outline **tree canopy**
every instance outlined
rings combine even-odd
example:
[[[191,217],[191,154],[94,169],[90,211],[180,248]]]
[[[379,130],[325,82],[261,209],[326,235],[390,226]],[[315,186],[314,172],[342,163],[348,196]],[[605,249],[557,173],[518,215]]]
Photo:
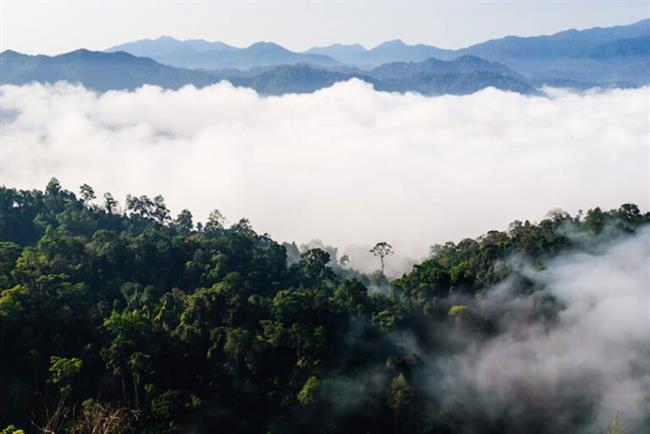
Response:
[[[556,212],[537,224],[515,221],[507,231],[491,231],[481,237],[433,246],[431,256],[391,283],[389,292],[370,291],[368,277],[332,262],[328,252],[319,248],[304,251],[294,262],[288,261],[287,248],[253,229],[245,219],[226,227],[223,215],[215,210],[205,224],[196,223],[187,209],[172,218],[162,197],[128,196],[123,209],[109,193],[100,206],[91,186],[82,185],[79,197],[52,180],[42,192],[0,187],[0,428],[3,432],[108,433],[222,432],[237,433],[452,433],[480,426],[485,433],[510,433],[509,414],[489,419],[467,419],[458,409],[445,407],[425,394],[415,376],[424,359],[396,343],[395,335],[408,331],[422,348],[453,355],[454,346],[427,330],[437,327],[467,327],[489,336],[493,331],[493,319],[458,302],[462,297],[479,298],[484,290],[515,273],[505,260],[516,253],[541,269],[547,259],[563,251],[582,247],[580,237],[567,236],[567,228],[586,238],[606,235],[608,231],[633,231],[650,221],[650,216],[629,203],[608,212],[595,208],[578,217]],[[382,260],[393,251],[390,244],[373,248]],[[552,424],[529,432],[551,432]]]

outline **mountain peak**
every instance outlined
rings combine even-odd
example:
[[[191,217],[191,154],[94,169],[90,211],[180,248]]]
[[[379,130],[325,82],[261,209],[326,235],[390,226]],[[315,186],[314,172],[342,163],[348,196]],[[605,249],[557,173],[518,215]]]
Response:
[[[71,57],[78,56],[90,56],[101,53],[99,52],[94,52],[89,50],[85,48],[81,48],[65,53],[63,53],[62,56],[67,56]]]
[[[9,49],[6,50],[1,52],[0,51],[0,56],[6,56],[17,57],[22,56],[26,56],[28,55]]]
[[[375,47],[375,49],[382,48],[392,48],[403,47],[408,46],[400,39],[396,39],[392,40],[386,41],[382,43]]]
[[[278,48],[285,49],[282,47],[278,44],[273,42],[263,41],[259,41],[250,45],[248,48]]]
[[[359,51],[366,51],[365,47],[362,45],[358,43],[350,44],[339,43],[335,43],[327,46],[318,47],[314,47],[310,50],[307,51],[310,51],[316,49],[345,49]]]
[[[122,61],[152,61],[151,59],[144,57],[137,57],[125,51],[114,51],[110,52],[94,51],[83,48],[66,53],[64,53],[58,56],[53,56],[56,58],[78,58],[90,61],[97,60],[103,60],[108,59]]]
[[[254,53],[288,53],[291,51],[277,44],[272,42],[261,41],[251,44],[246,50],[250,51]]]
[[[339,44],[334,44],[335,46],[342,47],[352,48],[357,49],[366,50],[364,46],[358,43],[350,44],[345,44],[337,43]]]

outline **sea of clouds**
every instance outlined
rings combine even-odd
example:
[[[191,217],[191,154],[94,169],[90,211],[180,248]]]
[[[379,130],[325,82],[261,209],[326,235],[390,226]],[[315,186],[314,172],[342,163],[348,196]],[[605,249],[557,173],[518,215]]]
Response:
[[[490,229],[505,229],[513,219],[540,220],[550,208],[562,208],[570,212],[593,207],[613,208],[625,202],[635,202],[644,210],[650,209],[650,88],[605,90],[577,93],[547,88],[547,96],[527,96],[490,89],[466,96],[426,96],[377,92],[361,81],[353,80],[310,94],[267,97],[223,83],[201,89],[187,87],[174,92],[148,86],[133,92],[96,93],[68,84],[0,87],[0,184],[22,188],[43,188],[53,175],[69,190],[88,182],[98,193],[163,195],[174,212],[188,207],[201,221],[216,207],[232,221],[248,217],[257,231],[270,233],[275,239],[322,246],[314,237],[352,256],[353,265],[366,264],[367,246],[381,240],[391,242],[402,256],[422,257],[431,244],[479,235]],[[650,311],[650,229],[598,243],[592,253],[568,253],[548,262],[544,271],[519,270],[544,291],[531,295],[514,293],[509,281],[491,289],[478,301],[468,301],[470,309],[498,319],[498,335],[488,341],[445,328],[445,338],[464,342],[451,358],[417,347],[413,338],[398,336],[395,341],[416,351],[424,361],[419,385],[431,399],[453,407],[460,405],[480,433],[480,424],[509,414],[523,426],[509,428],[514,432],[525,432],[528,426],[545,426],[548,432],[603,432],[610,419],[618,413],[626,426],[640,432],[648,424]],[[543,296],[550,296],[563,306],[552,325],[529,316]],[[355,380],[345,387],[366,391],[368,380]],[[389,257],[389,269],[404,263]]]
[[[318,238],[345,251],[346,246],[366,246],[385,239],[403,256],[420,257],[435,243],[473,237],[492,229],[504,229],[515,219],[540,220],[549,209],[560,207],[571,212],[597,206],[610,209],[626,202],[635,202],[643,209],[650,208],[650,88],[605,90],[579,93],[547,88],[547,96],[529,96],[489,89],[468,96],[427,96],[378,92],[364,82],[353,80],[310,94],[264,97],[249,89],[236,88],[225,82],[200,89],[188,87],[175,91],[146,86],[133,92],[114,91],[99,94],[71,84],[12,86],[0,86],[0,184],[22,188],[42,188],[55,175],[66,188],[75,190],[85,182],[94,187],[99,196],[108,190],[122,201],[127,193],[164,196],[173,213],[187,207],[201,221],[216,207],[232,222],[248,217],[258,232],[268,232],[274,239],[301,242]]]

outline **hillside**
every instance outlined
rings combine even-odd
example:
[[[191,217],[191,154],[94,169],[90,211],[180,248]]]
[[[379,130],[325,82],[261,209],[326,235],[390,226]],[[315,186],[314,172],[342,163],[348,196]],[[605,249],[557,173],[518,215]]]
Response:
[[[546,36],[528,37],[508,37],[478,44],[459,51],[460,53],[474,55],[487,59],[504,63],[533,79],[560,79],[602,82],[628,82],[634,85],[642,85],[650,82],[650,69],[644,78],[628,70],[639,68],[647,62],[650,45],[650,20],[643,20],[630,25],[580,30],[569,30]]]
[[[146,84],[153,84],[166,88],[176,89],[185,85],[205,86],[215,82],[214,76],[207,72],[178,68],[160,64],[150,59],[137,57],[124,52],[110,53],[96,52],[83,49],[56,56],[30,56],[10,51],[0,52],[0,84],[24,84],[32,82],[51,83],[66,81],[73,83],[80,83],[89,88],[101,91],[127,89],[131,90]]]
[[[512,78],[520,79],[524,79],[520,74],[503,64],[494,62],[490,62],[475,56],[462,56],[455,59],[447,61],[431,58],[425,60],[421,62],[399,62],[387,63],[375,68],[368,72],[369,75],[377,79],[404,79],[427,74],[451,74],[481,72],[489,72]]]
[[[62,433],[97,432],[103,425],[115,433],[149,432],[310,433],[416,433],[479,432],[491,434],[541,433],[586,432],[599,410],[601,392],[588,385],[610,380],[597,370],[554,372],[562,381],[549,385],[535,375],[548,351],[558,351],[547,343],[582,345],[574,325],[593,320],[605,309],[616,311],[622,300],[603,299],[603,288],[579,287],[585,294],[575,300],[561,296],[589,270],[605,270],[609,279],[623,268],[625,286],[615,290],[629,294],[639,270],[628,253],[647,241],[649,216],[630,203],[608,212],[595,208],[577,217],[556,210],[538,224],[516,221],[506,230],[433,247],[431,256],[391,283],[380,271],[368,276],[358,273],[344,261],[319,248],[294,253],[295,261],[288,262],[288,247],[254,231],[246,219],[226,227],[218,210],[203,224],[196,223],[187,209],[172,218],[162,197],[128,196],[122,209],[109,193],[100,202],[89,185],[82,186],[78,197],[53,179],[43,192],[0,188],[0,351],[13,357],[0,357],[0,387],[4,392],[0,415],[0,427]],[[501,348],[503,341],[521,345],[521,351],[509,353],[508,366],[518,369],[499,380],[511,385],[496,398],[490,388],[464,376],[465,363],[485,357],[480,348]],[[624,351],[615,358],[625,363],[636,363],[633,336],[616,343]],[[582,319],[576,316],[587,299],[594,308]],[[622,409],[640,433],[645,422],[629,418],[634,409]],[[641,382],[643,370],[635,370],[631,382]],[[560,318],[568,312],[573,316],[569,325]],[[535,343],[537,329],[548,330]],[[474,405],[488,398],[492,405]]]

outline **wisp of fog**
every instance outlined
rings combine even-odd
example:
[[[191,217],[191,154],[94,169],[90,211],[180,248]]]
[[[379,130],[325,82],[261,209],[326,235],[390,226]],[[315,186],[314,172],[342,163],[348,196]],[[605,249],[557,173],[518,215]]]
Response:
[[[232,222],[248,217],[257,231],[270,233],[275,239],[302,242],[317,238],[343,249],[349,245],[364,246],[387,240],[402,255],[420,257],[434,243],[474,236],[494,228],[502,229],[514,219],[540,219],[553,207],[573,212],[595,206],[612,207],[631,201],[646,209],[650,204],[648,88],[593,91],[578,94],[549,88],[546,96],[529,96],[489,89],[465,96],[428,96],[379,92],[360,80],[352,80],[309,94],[262,97],[250,89],[236,88],[225,82],[200,89],[188,87],[175,91],[146,86],[132,92],[113,91],[99,94],[71,84],[12,86],[0,86],[0,183],[21,188],[42,188],[53,175],[68,189],[88,182],[100,194],[109,190],[120,200],[127,194],[163,195],[174,213],[188,207],[201,221],[216,207]]]
[[[414,365],[415,382],[430,401],[463,417],[457,432],[472,434],[484,432],[486,426],[494,427],[498,421],[508,421],[502,432],[549,432],[583,434],[604,433],[613,417],[619,415],[624,432],[642,433],[650,423],[650,228],[646,226],[634,235],[617,231],[605,236],[590,238],[585,246],[546,260],[543,270],[517,258],[510,259],[511,277],[477,297],[452,296],[453,302],[465,309],[449,322],[432,324],[427,332],[399,331],[393,337],[393,343],[419,358],[422,362]],[[331,386],[331,405],[363,406],[369,394],[380,393],[381,365],[350,378],[327,379]],[[477,321],[487,320],[495,325],[487,334]]]
[[[530,295],[514,294],[510,283],[506,282],[490,292],[476,309],[499,318],[500,335],[486,343],[466,344],[467,351],[444,363],[445,381],[438,383],[430,376],[431,387],[439,392],[452,383],[466,385],[465,392],[472,391],[461,404],[488,414],[528,415],[520,420],[520,432],[526,432],[526,424],[532,424],[531,417],[556,432],[576,432],[575,426],[581,426],[584,432],[600,432],[614,415],[619,415],[635,433],[650,417],[650,282],[650,227],[633,236],[624,235],[614,241],[601,242],[596,252],[579,252],[560,256],[547,263],[544,270],[523,272],[543,291]],[[558,316],[549,326],[542,318],[532,318],[531,313],[549,296],[563,307]],[[593,408],[593,413],[580,413],[584,408]]]

